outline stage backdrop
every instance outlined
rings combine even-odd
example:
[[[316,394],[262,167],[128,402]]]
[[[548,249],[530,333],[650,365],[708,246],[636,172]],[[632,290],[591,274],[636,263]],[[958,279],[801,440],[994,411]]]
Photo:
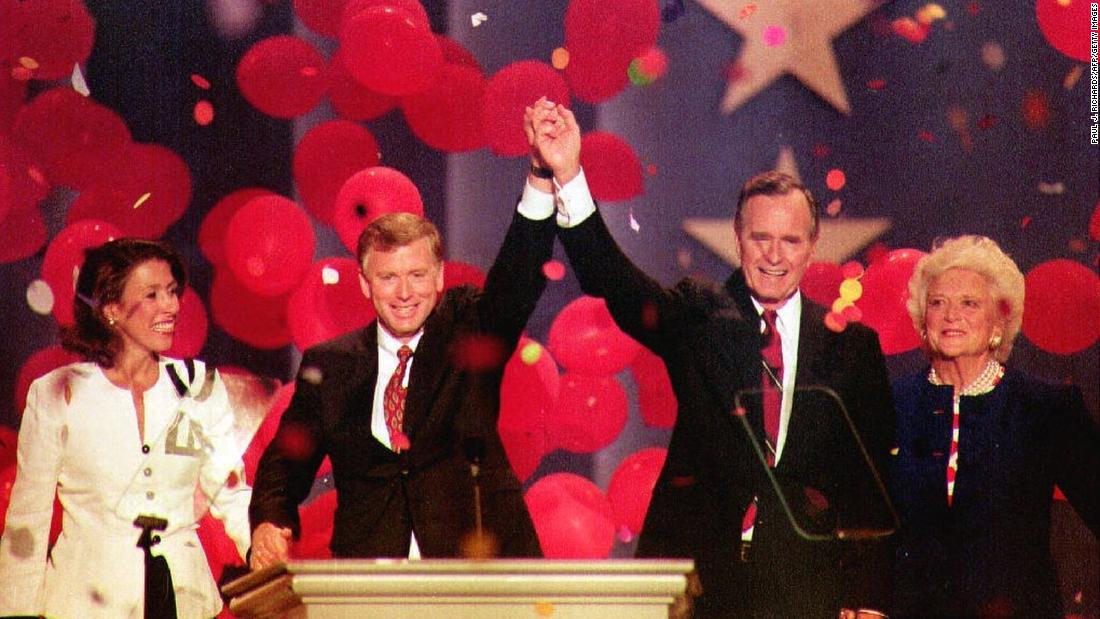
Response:
[[[1100,414],[1100,286],[1097,276],[1100,241],[1100,152],[1091,141],[1088,3],[1082,0],[899,2],[763,0],[481,0],[361,2],[222,0],[168,2],[40,0],[0,3],[0,322],[4,327],[0,373],[0,488],[9,489],[15,436],[29,379],[67,360],[56,348],[58,325],[70,319],[72,274],[83,246],[121,233],[167,238],[185,253],[192,275],[175,352],[286,383],[245,458],[253,465],[287,401],[301,348],[366,323],[372,316],[358,294],[349,245],[370,216],[389,210],[422,210],[446,232],[448,285],[478,282],[503,237],[527,168],[519,122],[522,106],[544,93],[573,107],[585,133],[584,167],[615,237],[640,266],[669,285],[687,274],[723,280],[733,267],[731,215],[739,184],[757,171],[777,167],[801,177],[826,208],[821,247],[804,291],[827,306],[837,301],[844,276],[862,274],[863,297],[846,294],[835,320],[861,320],[879,330],[893,375],[916,371],[924,362],[901,305],[907,267],[940,236],[981,233],[999,241],[1029,277],[1024,329],[1010,363],[1036,375],[1081,386],[1093,416]],[[545,269],[552,281],[506,374],[501,430],[549,556],[630,556],[676,410],[660,362],[616,331],[599,302],[583,299],[561,252]],[[1098,617],[1098,544],[1064,501],[1056,501],[1054,543],[1068,613]],[[308,530],[295,551],[301,556],[324,556],[333,499],[330,475],[323,470],[303,511]],[[215,523],[206,520],[203,537],[216,572],[234,562]]]

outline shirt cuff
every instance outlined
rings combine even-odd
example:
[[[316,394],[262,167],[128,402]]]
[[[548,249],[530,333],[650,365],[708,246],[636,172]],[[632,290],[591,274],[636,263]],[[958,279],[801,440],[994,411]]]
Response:
[[[558,186],[556,179],[554,182],[557,189],[555,200],[557,222],[560,227],[567,228],[578,226],[597,210],[582,168],[576,177],[568,182],[563,186]]]
[[[517,206],[517,211],[525,218],[536,221],[547,219],[555,213],[553,194],[544,192],[536,188],[528,181],[525,185],[520,201]]]

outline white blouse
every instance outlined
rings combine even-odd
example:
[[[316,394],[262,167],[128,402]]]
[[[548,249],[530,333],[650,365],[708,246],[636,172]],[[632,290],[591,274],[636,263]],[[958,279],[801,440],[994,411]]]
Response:
[[[234,416],[224,384],[216,372],[207,377],[203,363],[197,362],[189,394],[181,399],[167,372],[171,362],[186,384],[189,377],[182,361],[162,359],[157,383],[144,394],[145,443],[139,435],[131,391],[114,386],[95,363],[75,363],[53,371],[31,384],[19,434],[16,477],[0,547],[0,614],[43,615],[65,619],[141,617],[144,609],[144,552],[136,546],[140,530],[132,524],[138,515],[154,515],[169,521],[152,553],[165,556],[171,570],[180,619],[211,617],[219,613],[222,603],[197,534],[197,523],[208,507],[224,524],[243,558],[251,540],[247,512],[252,490],[245,482],[241,456],[244,448],[233,434]],[[52,550],[47,549],[55,492],[63,509],[62,531]],[[202,390],[208,377],[213,387]]]

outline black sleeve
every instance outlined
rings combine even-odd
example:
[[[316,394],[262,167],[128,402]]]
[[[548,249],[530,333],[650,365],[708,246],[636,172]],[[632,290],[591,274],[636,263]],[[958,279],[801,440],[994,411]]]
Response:
[[[1100,537],[1100,430],[1088,412],[1080,390],[1075,386],[1056,388],[1048,403],[1044,403],[1050,409],[1049,430],[1051,438],[1048,457],[1052,463],[1055,482],[1079,515],[1095,536]]]
[[[502,338],[510,354],[546,286],[546,279],[541,268],[551,257],[556,228],[556,223],[553,217],[540,220],[529,219],[516,212],[496,258],[488,273],[484,289],[478,300],[478,310],[481,323],[486,330]]]

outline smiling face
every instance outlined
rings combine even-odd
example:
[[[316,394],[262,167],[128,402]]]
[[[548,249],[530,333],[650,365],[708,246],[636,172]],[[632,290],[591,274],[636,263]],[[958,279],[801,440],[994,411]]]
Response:
[[[741,219],[736,231],[741,260],[741,268],[753,296],[767,309],[778,309],[794,294],[812,257],[816,240],[813,234],[813,222],[809,205],[804,195],[798,190],[779,195],[754,195],[745,202],[741,212]]]
[[[114,321],[113,328],[122,343],[121,352],[163,353],[171,347],[179,309],[179,285],[172,273],[169,264],[162,260],[153,259],[142,262],[133,268],[125,281],[119,302],[107,304],[104,308],[104,317]]]
[[[933,357],[942,359],[971,358],[983,360],[990,355],[990,337],[1002,334],[1003,328],[997,319],[997,313],[990,285],[983,275],[967,269],[953,268],[943,272],[929,284],[926,295],[925,326],[928,348]]]
[[[433,253],[430,240],[425,236],[406,245],[384,250],[373,248],[368,249],[362,264],[361,282],[364,294],[372,301],[381,323],[391,334],[404,343],[408,342],[421,328],[434,308],[444,287],[443,266]]]

